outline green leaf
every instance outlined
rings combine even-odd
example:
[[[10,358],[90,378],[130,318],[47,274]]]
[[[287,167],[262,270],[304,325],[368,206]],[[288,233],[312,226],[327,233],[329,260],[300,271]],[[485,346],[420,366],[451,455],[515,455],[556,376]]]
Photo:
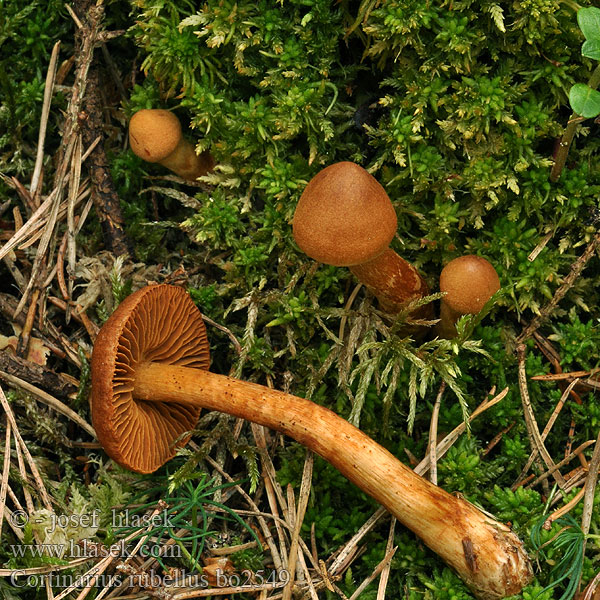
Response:
[[[594,40],[587,40],[583,43],[582,47],[581,52],[583,56],[597,60],[600,60],[600,40]]]
[[[600,42],[600,8],[593,7],[581,8],[577,13],[578,24],[586,39]]]
[[[576,84],[572,86],[569,95],[570,104],[574,112],[586,118],[592,118],[598,116],[600,113],[600,92],[594,90],[587,85],[583,84]]]

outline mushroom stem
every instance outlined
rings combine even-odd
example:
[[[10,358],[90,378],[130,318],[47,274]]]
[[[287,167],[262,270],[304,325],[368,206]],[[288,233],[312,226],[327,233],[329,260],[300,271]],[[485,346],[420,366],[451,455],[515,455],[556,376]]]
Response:
[[[189,141],[182,137],[173,152],[163,159],[157,162],[172,171],[184,179],[190,181],[194,181],[199,177],[207,174],[214,167],[214,161],[211,154],[207,151],[197,155],[193,146]]]
[[[382,254],[367,262],[349,267],[351,272],[376,296],[382,309],[386,312],[393,313],[399,312],[407,302],[427,295],[429,291],[427,284],[423,278],[411,264],[388,247]],[[425,308],[430,311],[432,307],[428,304]]]
[[[397,519],[421,538],[423,542],[453,567],[480,599],[498,599],[518,593],[531,577],[531,566],[521,542],[507,526],[493,519],[462,498],[451,495],[416,474],[368,436],[335,413],[308,400],[264,387],[200,369],[150,362],[144,362],[136,368],[133,395],[139,401],[180,403],[223,412],[255,422],[288,435],[320,455],[354,483],[389,510]]]
[[[465,314],[458,311],[455,311],[442,299],[440,303],[440,320],[433,331],[441,338],[450,339],[457,337],[456,323],[460,317]]]

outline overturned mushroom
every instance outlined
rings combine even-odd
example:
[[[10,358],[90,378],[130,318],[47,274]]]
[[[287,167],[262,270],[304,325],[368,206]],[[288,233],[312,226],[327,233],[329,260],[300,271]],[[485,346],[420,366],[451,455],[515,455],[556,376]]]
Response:
[[[499,278],[492,264],[484,258],[474,255],[465,255],[452,260],[443,268],[440,277],[440,291],[447,294],[441,299],[440,312],[440,321],[437,327],[436,331],[440,337],[451,338],[457,335],[455,324],[459,317],[468,314],[475,314],[479,313],[488,300],[501,288]]]
[[[125,299],[102,328],[95,343],[92,359],[92,418],[99,440],[112,458],[125,467],[143,473],[152,472],[173,456],[177,447],[187,442],[185,433],[194,427],[201,408],[220,411],[258,423],[288,435],[322,456],[353,482],[387,508],[398,520],[411,529],[435,552],[454,568],[480,598],[495,599],[518,593],[531,577],[530,564],[521,542],[510,529],[461,498],[453,496],[417,475],[364,433],[330,410],[304,399],[258,385],[209,372],[209,349],[202,317],[190,298],[182,289],[167,285],[154,285],[142,289]]]
[[[138,156],[147,162],[158,163],[166,167],[181,177],[188,180],[193,181],[209,172],[214,167],[214,161],[210,153],[206,151],[197,156],[194,146],[183,137],[180,122],[174,114],[166,110],[160,109],[144,109],[135,113],[132,117],[129,124],[129,138],[132,151]]]
[[[396,312],[407,302],[428,295],[428,286],[416,269],[388,247],[396,232],[397,218],[392,203],[382,186],[363,168],[353,162],[339,162],[325,168],[309,181],[298,202],[293,221],[293,235],[300,248],[310,257],[320,262],[340,267],[347,266],[351,271],[378,299],[382,309],[388,312]]]

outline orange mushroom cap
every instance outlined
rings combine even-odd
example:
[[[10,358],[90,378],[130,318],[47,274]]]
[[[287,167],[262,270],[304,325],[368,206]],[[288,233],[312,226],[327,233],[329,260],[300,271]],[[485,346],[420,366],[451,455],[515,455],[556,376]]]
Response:
[[[132,393],[136,367],[145,362],[155,362],[207,370],[209,366],[209,347],[205,326],[200,313],[193,304],[184,290],[174,286],[150,285],[127,297],[118,307],[100,331],[95,343],[92,356],[92,385],[91,406],[92,420],[99,440],[109,456],[126,468],[143,473],[151,473],[175,455],[176,448],[186,444],[189,437],[174,443],[181,435],[195,427],[200,414],[200,408],[181,403],[169,403],[168,407],[160,403],[138,401]]]
[[[484,258],[474,255],[465,255],[450,261],[443,269],[440,275],[440,292],[447,292],[442,301],[458,314],[477,314],[485,304],[500,288],[500,280],[492,264]]]
[[[363,168],[353,162],[339,162],[326,167],[309,181],[298,203],[293,220],[293,235],[300,248],[310,257],[320,262],[337,266],[353,266],[372,260],[384,252],[395,235],[397,224],[397,217],[388,195],[376,179]]]
[[[182,137],[182,129],[178,118],[172,112],[162,109],[142,109],[133,115],[129,124],[129,139],[131,148],[133,152],[147,162],[159,162],[174,152]]]

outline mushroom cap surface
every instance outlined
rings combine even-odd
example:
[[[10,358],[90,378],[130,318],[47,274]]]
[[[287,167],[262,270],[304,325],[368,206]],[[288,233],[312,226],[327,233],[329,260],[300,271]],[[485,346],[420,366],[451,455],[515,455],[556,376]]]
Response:
[[[174,443],[181,435],[195,427],[200,414],[200,408],[187,404],[172,402],[168,403],[140,401],[132,394],[137,366],[147,361],[207,370],[209,366],[209,346],[202,316],[186,292],[181,288],[169,285],[149,285],[124,299],[101,329],[94,345],[92,357],[92,382],[91,405],[92,421],[100,443],[111,458],[124,467],[142,473],[153,472],[173,456],[177,448],[188,442],[189,436]]]
[[[442,300],[454,311],[461,314],[477,314],[485,304],[500,288],[500,280],[492,264],[484,258],[474,255],[465,255],[452,260],[443,268],[440,277],[440,292],[448,292]]]
[[[352,162],[345,161],[333,164],[323,169],[309,181],[298,202],[293,221],[293,235],[300,248],[310,257],[320,262],[337,266],[353,266],[372,260],[385,251],[395,234],[397,226],[397,217],[389,197],[377,180],[362,167]]]
[[[176,115],[164,109],[142,109],[133,115],[129,124],[129,140],[132,151],[139,157],[148,162],[158,162],[164,159],[174,151],[182,138],[182,131],[180,122]]]

